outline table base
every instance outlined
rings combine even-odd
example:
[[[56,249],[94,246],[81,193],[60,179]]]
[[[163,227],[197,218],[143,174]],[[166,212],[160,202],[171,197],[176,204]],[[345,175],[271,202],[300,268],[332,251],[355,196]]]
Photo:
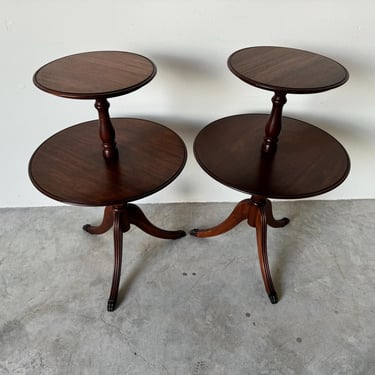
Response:
[[[283,227],[289,223],[288,217],[276,220],[273,215],[271,201],[265,197],[252,195],[250,199],[246,199],[239,202],[229,216],[221,223],[209,229],[194,229],[190,231],[191,235],[201,238],[215,236],[231,230],[237,225],[244,220],[252,227],[256,228],[256,233],[258,250],[258,254],[261,271],[266,291],[272,304],[276,304],[279,299],[273,283],[269,266],[267,248],[267,225],[276,228]]]
[[[107,310],[111,312],[115,309],[117,300],[121,272],[123,241],[123,234],[129,230],[132,223],[145,232],[156,237],[166,239],[176,239],[186,236],[185,232],[181,230],[172,231],[161,229],[150,222],[140,208],[134,204],[125,203],[121,205],[109,206],[105,207],[103,218],[101,224],[95,226],[88,224],[84,225],[83,228],[88,233],[97,235],[105,233],[113,227],[114,243],[114,267],[111,290],[107,305]]]

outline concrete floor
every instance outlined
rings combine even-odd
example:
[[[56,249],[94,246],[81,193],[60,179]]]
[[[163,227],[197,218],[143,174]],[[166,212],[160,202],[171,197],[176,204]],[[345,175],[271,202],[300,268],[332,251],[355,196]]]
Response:
[[[0,374],[132,374],[152,375],[263,374],[375,374],[375,235],[375,201],[299,201],[295,202],[276,202],[273,207],[277,217],[288,216],[292,221],[284,228],[269,230],[269,253],[274,282],[281,298],[277,305],[271,305],[265,293],[258,264],[254,229],[243,223],[230,232],[210,239],[200,239],[189,236],[176,241],[155,239],[134,228],[124,236],[124,256],[119,305],[115,312],[107,313],[106,306],[111,280],[113,258],[112,232],[93,237],[81,230],[82,224],[100,222],[102,210],[94,208],[63,207],[13,209],[0,209]],[[235,204],[201,204],[143,205],[143,210],[157,225],[170,229],[188,229],[216,224],[227,216]]]

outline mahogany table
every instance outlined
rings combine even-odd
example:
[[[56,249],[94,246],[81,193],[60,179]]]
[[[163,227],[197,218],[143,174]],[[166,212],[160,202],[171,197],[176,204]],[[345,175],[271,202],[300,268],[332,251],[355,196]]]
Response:
[[[130,224],[134,224],[144,231],[159,238],[176,239],[184,236],[185,232],[181,230],[171,231],[159,228],[149,221],[138,206],[129,202],[148,196],[162,189],[174,180],[180,173],[185,165],[187,154],[185,145],[178,135],[163,125],[148,120],[129,118],[120,118],[110,119],[108,111],[109,105],[107,98],[125,94],[140,88],[151,80],[157,72],[154,64],[145,57],[127,52],[103,51],[78,54],[62,58],[43,66],[34,74],[34,83],[42,90],[63,97],[79,99],[94,99],[99,115],[99,120],[85,122],[65,129],[46,140],[34,153],[29,163],[29,175],[36,188],[46,195],[61,202],[87,206],[105,206],[102,223],[98,226],[86,225],[82,228],[90,234],[101,234],[107,231],[113,226],[115,259],[111,290],[107,306],[108,311],[113,311],[116,305],[121,271],[123,233],[130,229]]]
[[[282,109],[288,93],[299,94],[318,93],[340,86],[348,80],[348,72],[343,66],[324,56],[301,50],[278,47],[253,47],[240,50],[232,54],[228,60],[229,69],[238,77],[251,85],[274,92],[272,114],[241,114],[220,119],[209,124],[199,132],[194,143],[194,153],[199,164],[208,174],[219,182],[231,188],[250,194],[251,197],[240,202],[223,222],[212,228],[206,229],[194,229],[189,233],[198,237],[206,237],[218,235],[231,229],[245,219],[251,227],[256,227],[258,253],[262,275],[266,291],[272,303],[278,303],[278,296],[272,281],[267,252],[267,225],[274,227],[282,227],[289,223],[288,217],[277,221],[273,216],[270,198],[287,199],[295,199],[315,196],[332,190],[344,181],[350,171],[350,161],[347,153],[341,144],[329,134],[315,126],[299,120],[282,116]]]

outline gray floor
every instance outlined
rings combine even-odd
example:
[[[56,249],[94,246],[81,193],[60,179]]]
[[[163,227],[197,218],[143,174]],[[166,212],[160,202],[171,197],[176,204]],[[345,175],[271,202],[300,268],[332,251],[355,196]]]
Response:
[[[105,311],[111,278],[113,257],[111,232],[98,236],[91,236],[80,229],[82,224],[100,222],[102,209],[75,207],[59,207],[16,209],[0,209],[0,374],[161,374],[165,375],[180,374],[204,375],[209,374],[375,374],[375,248],[374,244],[375,201],[300,201],[274,203],[274,211],[278,217],[287,216],[292,220],[285,228],[269,230],[269,255],[274,281],[281,297],[278,305],[271,305],[264,291],[258,264],[254,229],[243,223],[227,234],[208,239],[200,239],[189,236],[176,241],[155,239],[134,228],[124,236],[125,248],[119,306],[113,314]],[[234,204],[201,204],[143,205],[143,210],[155,223],[167,229],[186,229],[213,225],[227,216]]]

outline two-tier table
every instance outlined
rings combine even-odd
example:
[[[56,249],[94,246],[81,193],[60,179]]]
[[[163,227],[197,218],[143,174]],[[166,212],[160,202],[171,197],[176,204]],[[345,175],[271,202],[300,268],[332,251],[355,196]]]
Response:
[[[286,218],[277,221],[273,216],[271,203],[268,198],[291,199],[311,197],[330,191],[342,183],[349,173],[350,165],[348,154],[340,143],[329,134],[315,126],[299,120],[282,116],[282,110],[285,103],[287,94],[308,94],[326,91],[344,84],[349,78],[348,72],[343,66],[329,58],[306,51],[288,48],[263,46],[242,49],[232,54],[228,60],[229,69],[240,79],[253,86],[274,92],[272,114],[241,114],[220,119],[208,125],[199,132],[194,143],[195,156],[199,164],[208,174],[219,182],[231,188],[250,194],[251,197],[240,202],[226,220],[211,229],[192,229],[191,234],[198,237],[206,237],[218,235],[231,229],[243,220],[256,229],[259,260],[266,291],[272,303],[278,303],[278,296],[272,281],[267,252],[267,225],[274,227],[283,227],[290,221]]]
[[[36,188],[46,195],[61,202],[87,206],[101,206],[105,207],[102,223],[98,226],[86,225],[82,228],[90,234],[101,234],[108,231],[113,225],[115,258],[112,285],[107,307],[108,311],[115,310],[121,271],[123,233],[129,230],[132,223],[153,236],[169,239],[176,239],[186,235],[183,230],[171,231],[158,228],[149,221],[138,206],[129,202],[148,196],[162,189],[174,180],[181,172],[185,164],[187,155],[185,145],[178,135],[163,125],[148,120],[129,118],[118,118],[110,119],[108,98],[124,95],[138,89],[152,80],[156,73],[155,65],[147,58],[133,53],[114,51],[99,51],[82,53],[60,58],[40,68],[34,75],[34,82],[37,87],[46,92],[66,98],[95,100],[95,106],[98,111],[99,119],[78,124],[67,128],[47,139],[34,153],[29,163],[29,175]]]

